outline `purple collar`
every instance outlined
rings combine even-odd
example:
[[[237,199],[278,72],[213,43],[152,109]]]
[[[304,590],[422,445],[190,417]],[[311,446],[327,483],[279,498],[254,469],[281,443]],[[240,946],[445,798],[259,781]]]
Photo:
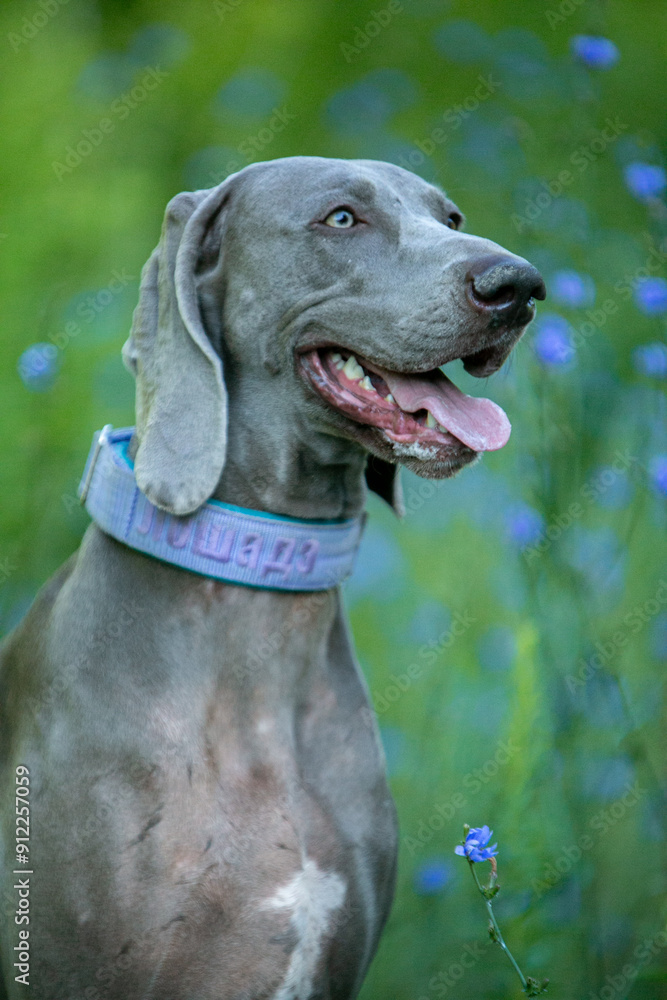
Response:
[[[128,450],[134,428],[114,429],[108,425],[95,434],[79,489],[79,496],[92,518],[103,531],[132,548],[183,569],[220,580],[267,589],[298,591],[326,590],[339,584],[350,575],[362,533],[363,518],[335,521],[309,521],[245,509],[210,499],[192,514],[182,517],[169,514],[153,505],[138,488]]]

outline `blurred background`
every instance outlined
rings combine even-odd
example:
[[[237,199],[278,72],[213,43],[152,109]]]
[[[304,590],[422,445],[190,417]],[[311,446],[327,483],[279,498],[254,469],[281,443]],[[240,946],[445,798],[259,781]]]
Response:
[[[187,5],[171,0],[30,0],[5,3],[0,14],[3,51],[0,239],[4,426],[0,568],[0,616],[4,633],[20,619],[39,587],[78,544],[87,523],[74,495],[94,429],[132,424],[134,386],[119,357],[136,301],[140,270],[158,239],[165,204],[179,190],[212,187],[249,162],[297,154],[376,158],[400,164],[445,187],[468,216],[468,231],[490,238],[537,264],[550,293],[509,364],[484,389],[455,364],[452,374],[460,388],[498,400],[514,423],[510,444],[452,482],[434,483],[403,473],[408,512],[402,524],[374,496],[356,574],[345,588],[357,648],[379,718],[402,829],[398,898],[362,996],[398,1000],[518,997],[518,981],[498,948],[486,948],[486,915],[465,861],[453,854],[464,824],[492,826],[499,845],[498,921],[526,974],[551,977],[554,998],[667,998],[664,669],[667,652],[667,570],[665,566],[667,237],[664,82],[667,10],[657,1],[542,0],[529,4],[432,0],[216,0]]]

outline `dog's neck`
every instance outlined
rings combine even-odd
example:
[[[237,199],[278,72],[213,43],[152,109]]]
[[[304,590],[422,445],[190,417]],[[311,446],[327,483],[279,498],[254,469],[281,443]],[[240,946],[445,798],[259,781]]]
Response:
[[[347,441],[323,433],[313,434],[312,428],[298,428],[292,423],[281,428],[277,416],[267,428],[250,427],[246,421],[235,421],[231,415],[227,454],[224,470],[212,498],[247,508],[306,519],[350,518],[360,514],[365,504],[366,490],[364,475],[366,452]]]

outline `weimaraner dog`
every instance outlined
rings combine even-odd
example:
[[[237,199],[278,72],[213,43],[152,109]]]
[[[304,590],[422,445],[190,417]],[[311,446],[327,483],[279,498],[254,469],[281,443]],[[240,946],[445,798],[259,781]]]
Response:
[[[0,680],[3,899],[2,960],[7,996],[57,1000],[345,1000],[357,996],[390,909],[395,879],[397,825],[375,722],[342,612],[335,551],[321,573],[316,567],[317,540],[354,552],[368,485],[400,510],[397,464],[428,478],[447,478],[508,439],[510,423],[494,402],[463,395],[439,369],[456,358],[475,376],[487,377],[503,364],[546,292],[537,269],[489,240],[460,232],[462,214],[442,191],[401,168],[383,162],[297,157],[250,165],[214,189],[179,194],[168,206],[159,245],[143,270],[138,309],[123,355],[137,382],[137,420],[134,435],[104,435],[94,454],[125,447],[124,483],[132,480],[135,540],[92,522],[79,549],[46,586],[4,646]],[[269,559],[259,555],[259,533],[245,535],[233,557],[234,534],[210,522],[194,547],[205,562],[178,563],[193,525],[218,513],[280,531]],[[297,550],[289,531],[312,533]],[[171,526],[157,551],[163,516]]]

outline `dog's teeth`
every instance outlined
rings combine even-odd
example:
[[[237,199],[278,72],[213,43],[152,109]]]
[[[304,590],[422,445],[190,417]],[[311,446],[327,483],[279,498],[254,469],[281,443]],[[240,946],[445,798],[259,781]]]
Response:
[[[439,426],[430,411],[427,411],[426,426],[428,428],[436,429]]]
[[[334,363],[337,370],[341,370],[345,367],[345,363],[342,358]]]
[[[369,376],[365,376],[360,382],[359,385],[366,390],[372,392],[376,392],[375,388],[370,380]]]
[[[352,381],[360,381],[364,376],[363,368],[359,364],[354,356],[350,355],[343,367],[342,370],[347,377]]]
[[[438,430],[442,431],[440,432],[448,433],[448,432],[447,428],[442,425],[438,423],[437,426]]]
[[[331,355],[331,360],[336,364],[343,361],[341,354],[337,352],[332,352]]]
[[[390,392],[385,398],[384,396],[385,401],[392,403],[396,402],[395,401],[393,396]]]

